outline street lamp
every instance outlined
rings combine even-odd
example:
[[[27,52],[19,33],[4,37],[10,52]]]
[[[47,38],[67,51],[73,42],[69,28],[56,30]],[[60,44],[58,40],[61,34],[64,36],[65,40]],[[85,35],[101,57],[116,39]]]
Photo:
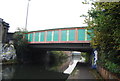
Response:
[[[25,29],[26,30],[27,30],[27,26],[28,18],[29,6],[29,4],[30,0],[28,0],[27,9],[26,18]]]

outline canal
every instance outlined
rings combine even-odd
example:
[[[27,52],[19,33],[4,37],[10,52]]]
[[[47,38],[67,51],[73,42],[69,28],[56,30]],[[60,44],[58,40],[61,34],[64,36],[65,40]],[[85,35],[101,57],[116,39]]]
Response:
[[[9,80],[20,80],[18,79],[23,80],[23,79],[27,80],[40,80],[44,79],[49,80],[54,79],[54,80],[58,79],[62,81],[66,81],[66,80],[72,71],[71,71],[67,69],[74,68],[75,65],[74,62],[76,63],[76,60],[80,60],[80,56],[78,55],[76,56],[70,56],[60,64],[55,66],[56,65],[52,66],[49,66],[51,65],[47,63],[41,64],[22,64],[10,65],[6,65],[2,66],[2,78],[4,81]],[[74,65],[73,67],[69,67],[72,65]],[[65,72],[66,71],[68,72]]]

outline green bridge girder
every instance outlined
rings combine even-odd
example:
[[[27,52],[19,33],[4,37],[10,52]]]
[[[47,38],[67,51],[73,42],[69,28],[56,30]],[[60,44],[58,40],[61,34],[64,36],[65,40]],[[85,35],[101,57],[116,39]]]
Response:
[[[86,27],[73,27],[69,28],[65,28],[53,29],[47,30],[35,31],[29,32],[25,34],[27,39],[29,43],[89,43],[91,39],[87,32],[91,32],[91,31],[86,29]]]

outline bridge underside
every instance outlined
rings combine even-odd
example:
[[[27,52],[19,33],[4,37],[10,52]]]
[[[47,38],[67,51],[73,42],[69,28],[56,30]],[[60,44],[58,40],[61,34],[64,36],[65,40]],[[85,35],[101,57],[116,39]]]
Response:
[[[37,44],[28,44],[31,46],[29,47],[36,48],[44,50],[53,51],[53,50],[60,51],[76,51],[87,52],[91,52],[92,50],[92,46],[91,48],[90,43],[43,43],[39,44],[35,43]]]

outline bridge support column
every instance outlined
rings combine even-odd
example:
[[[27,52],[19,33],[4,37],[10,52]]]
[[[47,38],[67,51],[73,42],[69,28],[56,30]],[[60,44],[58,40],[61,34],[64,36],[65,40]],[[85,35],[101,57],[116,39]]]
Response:
[[[97,66],[96,62],[98,58],[97,55],[98,57],[98,53],[96,49],[94,49],[92,53],[92,60],[91,58],[92,62],[92,68],[96,68]]]

